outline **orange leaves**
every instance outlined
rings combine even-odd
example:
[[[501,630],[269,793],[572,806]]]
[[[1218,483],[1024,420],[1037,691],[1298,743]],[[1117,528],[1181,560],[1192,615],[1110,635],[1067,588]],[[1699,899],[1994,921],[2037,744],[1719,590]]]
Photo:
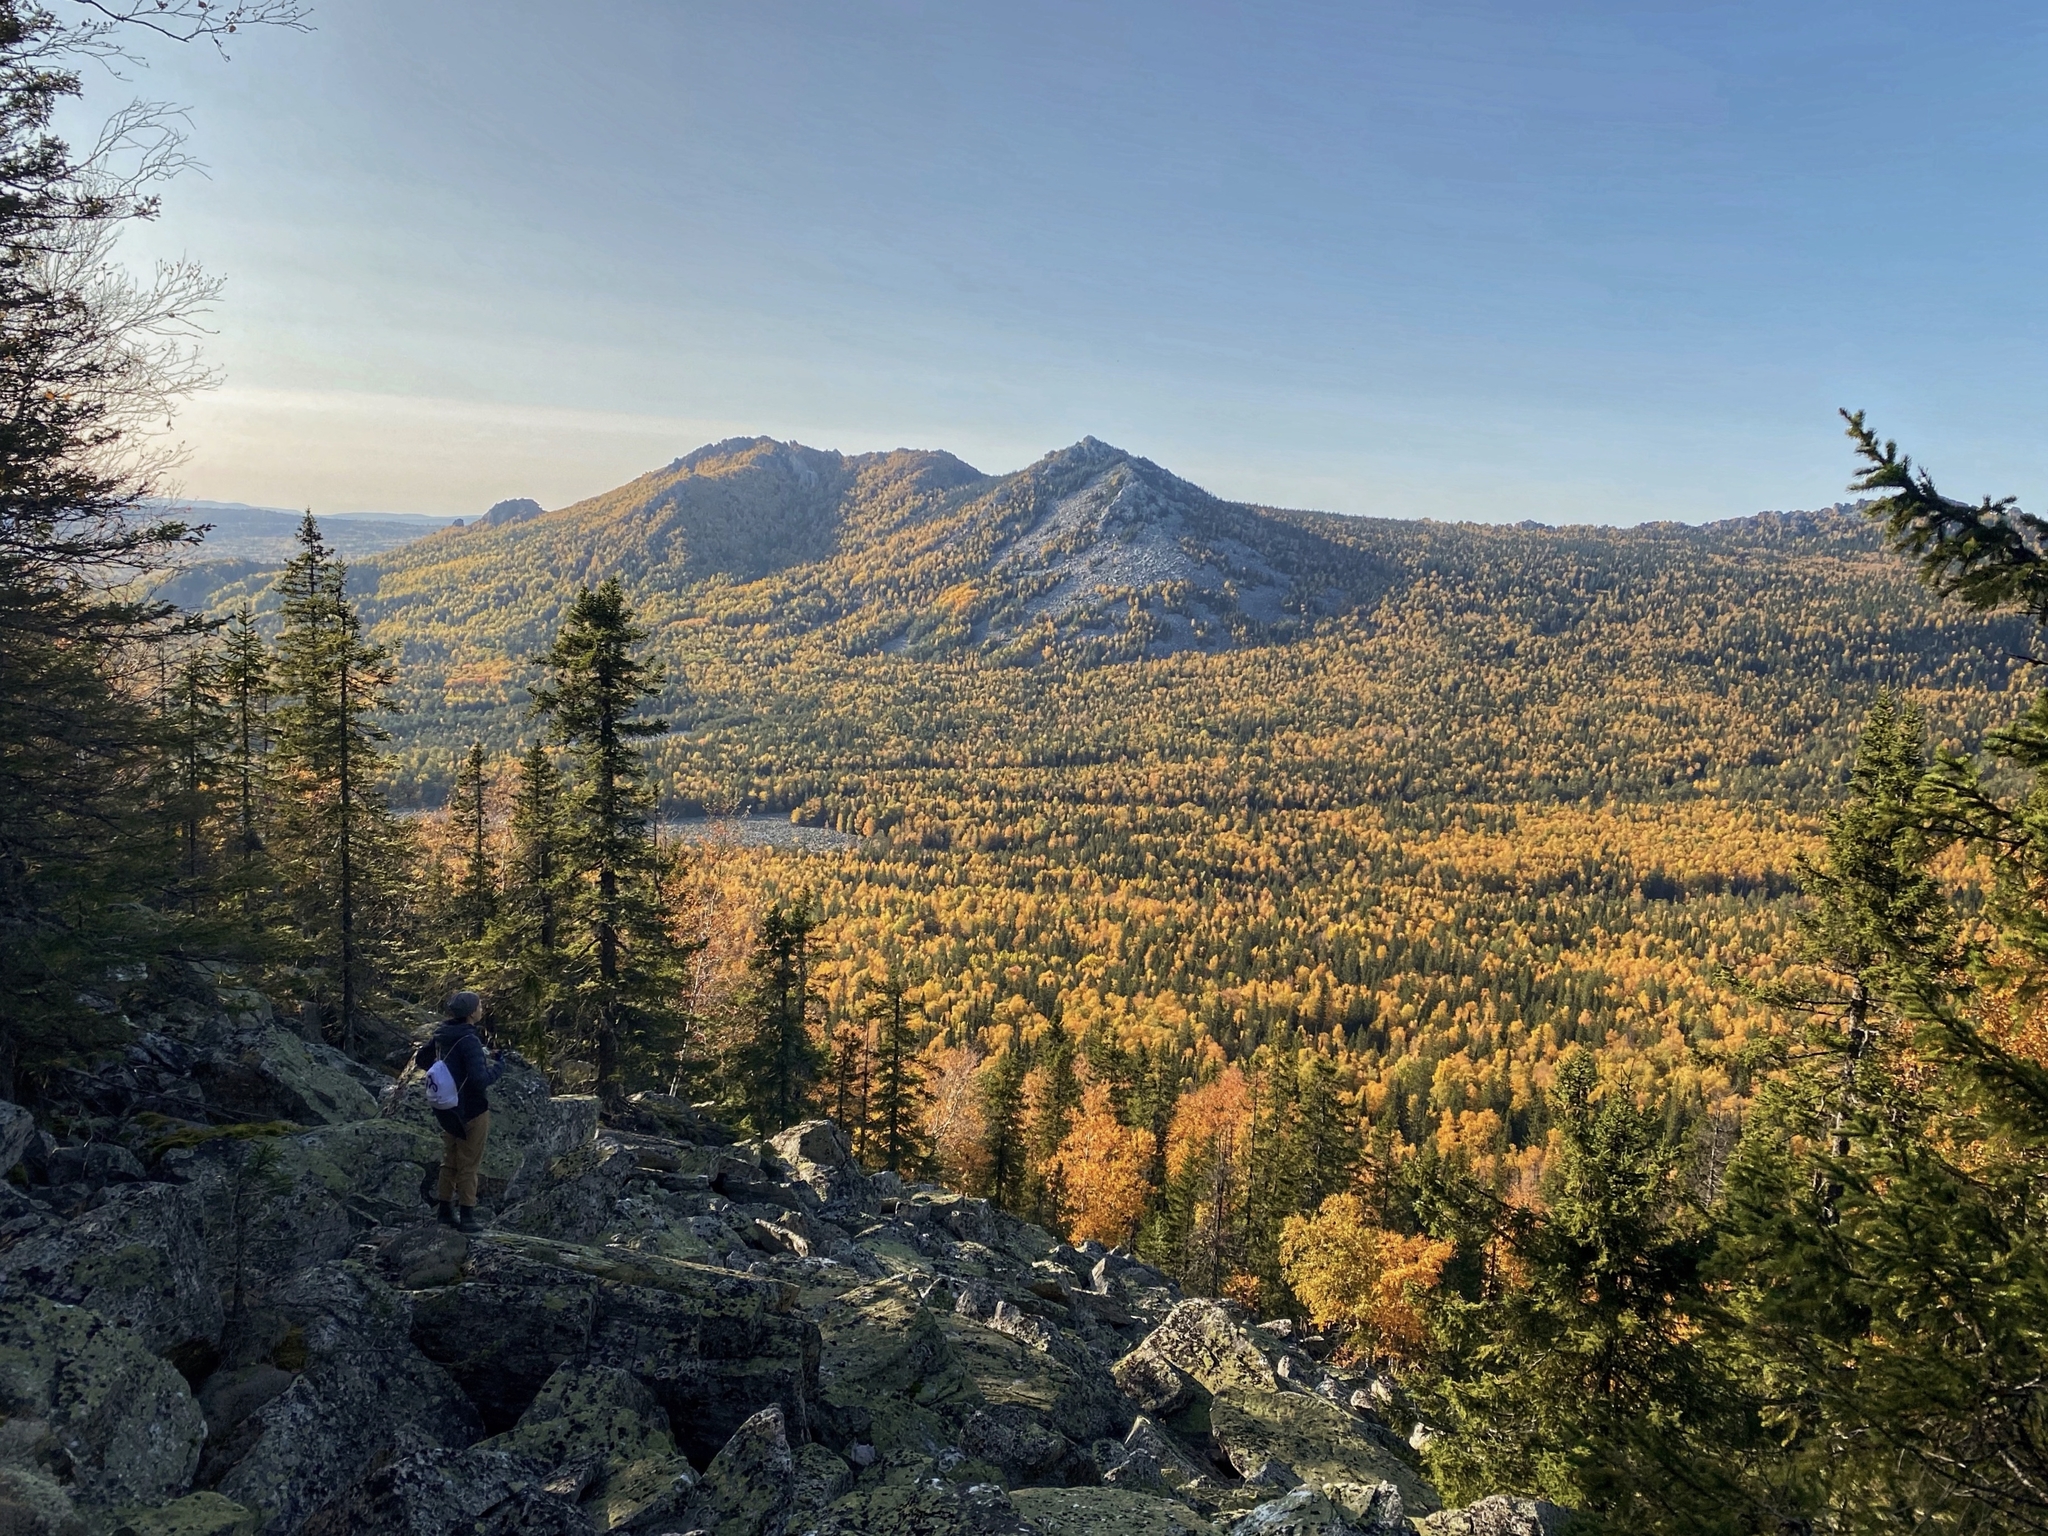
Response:
[[[1169,1177],[1179,1177],[1193,1164],[1219,1154],[1239,1164],[1248,1150],[1252,1121],[1250,1089],[1242,1069],[1234,1063],[1209,1082],[1184,1094],[1177,1104],[1167,1135],[1166,1160]]]
[[[1349,1350],[1412,1359],[1427,1343],[1427,1325],[1419,1306],[1422,1294],[1433,1288],[1453,1250],[1451,1243],[1396,1233],[1367,1224],[1362,1202],[1356,1195],[1340,1194],[1328,1197],[1313,1215],[1288,1217],[1282,1228],[1280,1256],[1283,1276],[1318,1327],[1348,1335]]]
[[[1085,1087],[1081,1111],[1054,1159],[1071,1215],[1069,1238],[1076,1242],[1092,1238],[1113,1246],[1130,1241],[1149,1194],[1147,1171],[1156,1146],[1150,1130],[1120,1124],[1111,1104],[1107,1087],[1098,1083]]]

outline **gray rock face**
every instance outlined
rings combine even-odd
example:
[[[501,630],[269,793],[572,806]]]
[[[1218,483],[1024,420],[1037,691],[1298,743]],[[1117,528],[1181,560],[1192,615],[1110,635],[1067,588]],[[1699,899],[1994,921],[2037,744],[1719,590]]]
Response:
[[[1570,1512],[1548,1501],[1495,1494],[1458,1510],[1439,1511],[1418,1522],[1425,1536],[1561,1536],[1570,1521]]]
[[[131,1330],[152,1352],[165,1355],[183,1348],[209,1350],[220,1343],[225,1313],[210,1257],[201,1235],[197,1204],[188,1190],[161,1184],[139,1184],[110,1192],[98,1206],[70,1222],[44,1224],[0,1253],[0,1280],[48,1299],[87,1307],[107,1321]]]
[[[357,1069],[343,1054],[323,1044],[310,1043],[274,1024],[244,1031],[232,1044],[199,1057],[191,1072],[212,1107],[247,1121],[287,1121],[306,1126],[339,1124],[375,1117],[377,1103],[356,1076]]]
[[[1321,1491],[1303,1486],[1279,1498],[1261,1504],[1235,1522],[1230,1528],[1230,1536],[1360,1536],[1356,1529]]]
[[[10,1101],[0,1100],[0,1175],[13,1169],[20,1161],[36,1131],[35,1121],[29,1111]]]
[[[574,1149],[588,1145],[597,1133],[598,1103],[590,1096],[550,1096],[545,1076],[528,1065],[508,1058],[502,1076],[488,1089],[492,1119],[480,1175],[480,1201],[496,1209],[508,1211],[548,1186],[550,1165]],[[441,1138],[421,1081],[415,1077],[401,1088],[387,1089],[384,1108],[390,1122],[414,1129],[431,1142],[437,1165]]]
[[[739,1427],[706,1469],[690,1509],[690,1522],[715,1536],[782,1536],[797,1502],[797,1473],[780,1407],[772,1407],[755,1414]]]
[[[559,1496],[574,1498],[585,1516],[598,1531],[645,1526],[678,1514],[697,1482],[670,1435],[666,1414],[636,1377],[616,1368],[567,1366],[555,1371],[513,1430],[483,1445],[524,1457],[547,1470],[547,1487]]]
[[[444,1372],[422,1357],[410,1342],[410,1300],[355,1263],[332,1263],[305,1272],[269,1296],[269,1304],[287,1325],[269,1363],[295,1374],[290,1386],[246,1418],[254,1442],[219,1481],[218,1492],[264,1513],[264,1531],[274,1536],[298,1530],[312,1512],[339,1495],[373,1467],[421,1448],[463,1448],[479,1438],[482,1428],[474,1409]]]
[[[313,1514],[301,1528],[306,1536],[467,1536],[590,1536],[595,1528],[572,1504],[546,1488],[542,1467],[501,1449],[422,1449],[368,1475]]]
[[[196,1468],[206,1424],[183,1379],[132,1335],[90,1312],[17,1292],[0,1301],[0,1465],[39,1475],[50,1465],[68,1469],[68,1496],[83,1510],[106,1510],[125,1505],[161,1503],[186,1489]]]

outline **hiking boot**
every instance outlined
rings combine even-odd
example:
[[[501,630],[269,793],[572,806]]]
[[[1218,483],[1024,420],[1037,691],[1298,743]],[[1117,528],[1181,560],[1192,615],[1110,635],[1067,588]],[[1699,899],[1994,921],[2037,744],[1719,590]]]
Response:
[[[457,1226],[457,1221],[451,1201],[443,1200],[438,1202],[437,1218],[440,1223],[452,1227]]]
[[[459,1212],[458,1229],[466,1233],[473,1233],[483,1230],[482,1225],[477,1219],[475,1206],[461,1206]]]

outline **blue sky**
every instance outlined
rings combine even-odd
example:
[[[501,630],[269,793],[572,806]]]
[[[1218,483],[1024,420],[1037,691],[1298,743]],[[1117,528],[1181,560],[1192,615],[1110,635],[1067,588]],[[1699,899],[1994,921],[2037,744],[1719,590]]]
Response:
[[[1092,432],[1232,497],[1366,514],[1544,521],[1698,519],[1836,500],[1849,468],[1833,409],[1862,404],[1958,492],[2042,490],[2048,129],[2036,100],[2048,60],[2048,10],[2009,4],[1493,4],[921,3],[324,0],[309,34],[246,36],[231,59],[161,51],[127,81],[92,80],[97,106],[133,91],[186,104],[205,176],[180,180],[132,256],[193,255],[227,281],[212,352],[225,383],[184,416],[189,495],[326,509],[471,513],[506,495],[564,505],[720,436],[759,432],[845,450],[939,446],[1000,472]]]

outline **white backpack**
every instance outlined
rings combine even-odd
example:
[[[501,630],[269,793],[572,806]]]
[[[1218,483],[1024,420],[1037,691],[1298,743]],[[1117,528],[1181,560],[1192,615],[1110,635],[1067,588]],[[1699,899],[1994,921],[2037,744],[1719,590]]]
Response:
[[[460,1094],[451,1070],[445,1061],[437,1057],[426,1073],[427,1092],[431,1106],[438,1110],[452,1110],[459,1106]]]

